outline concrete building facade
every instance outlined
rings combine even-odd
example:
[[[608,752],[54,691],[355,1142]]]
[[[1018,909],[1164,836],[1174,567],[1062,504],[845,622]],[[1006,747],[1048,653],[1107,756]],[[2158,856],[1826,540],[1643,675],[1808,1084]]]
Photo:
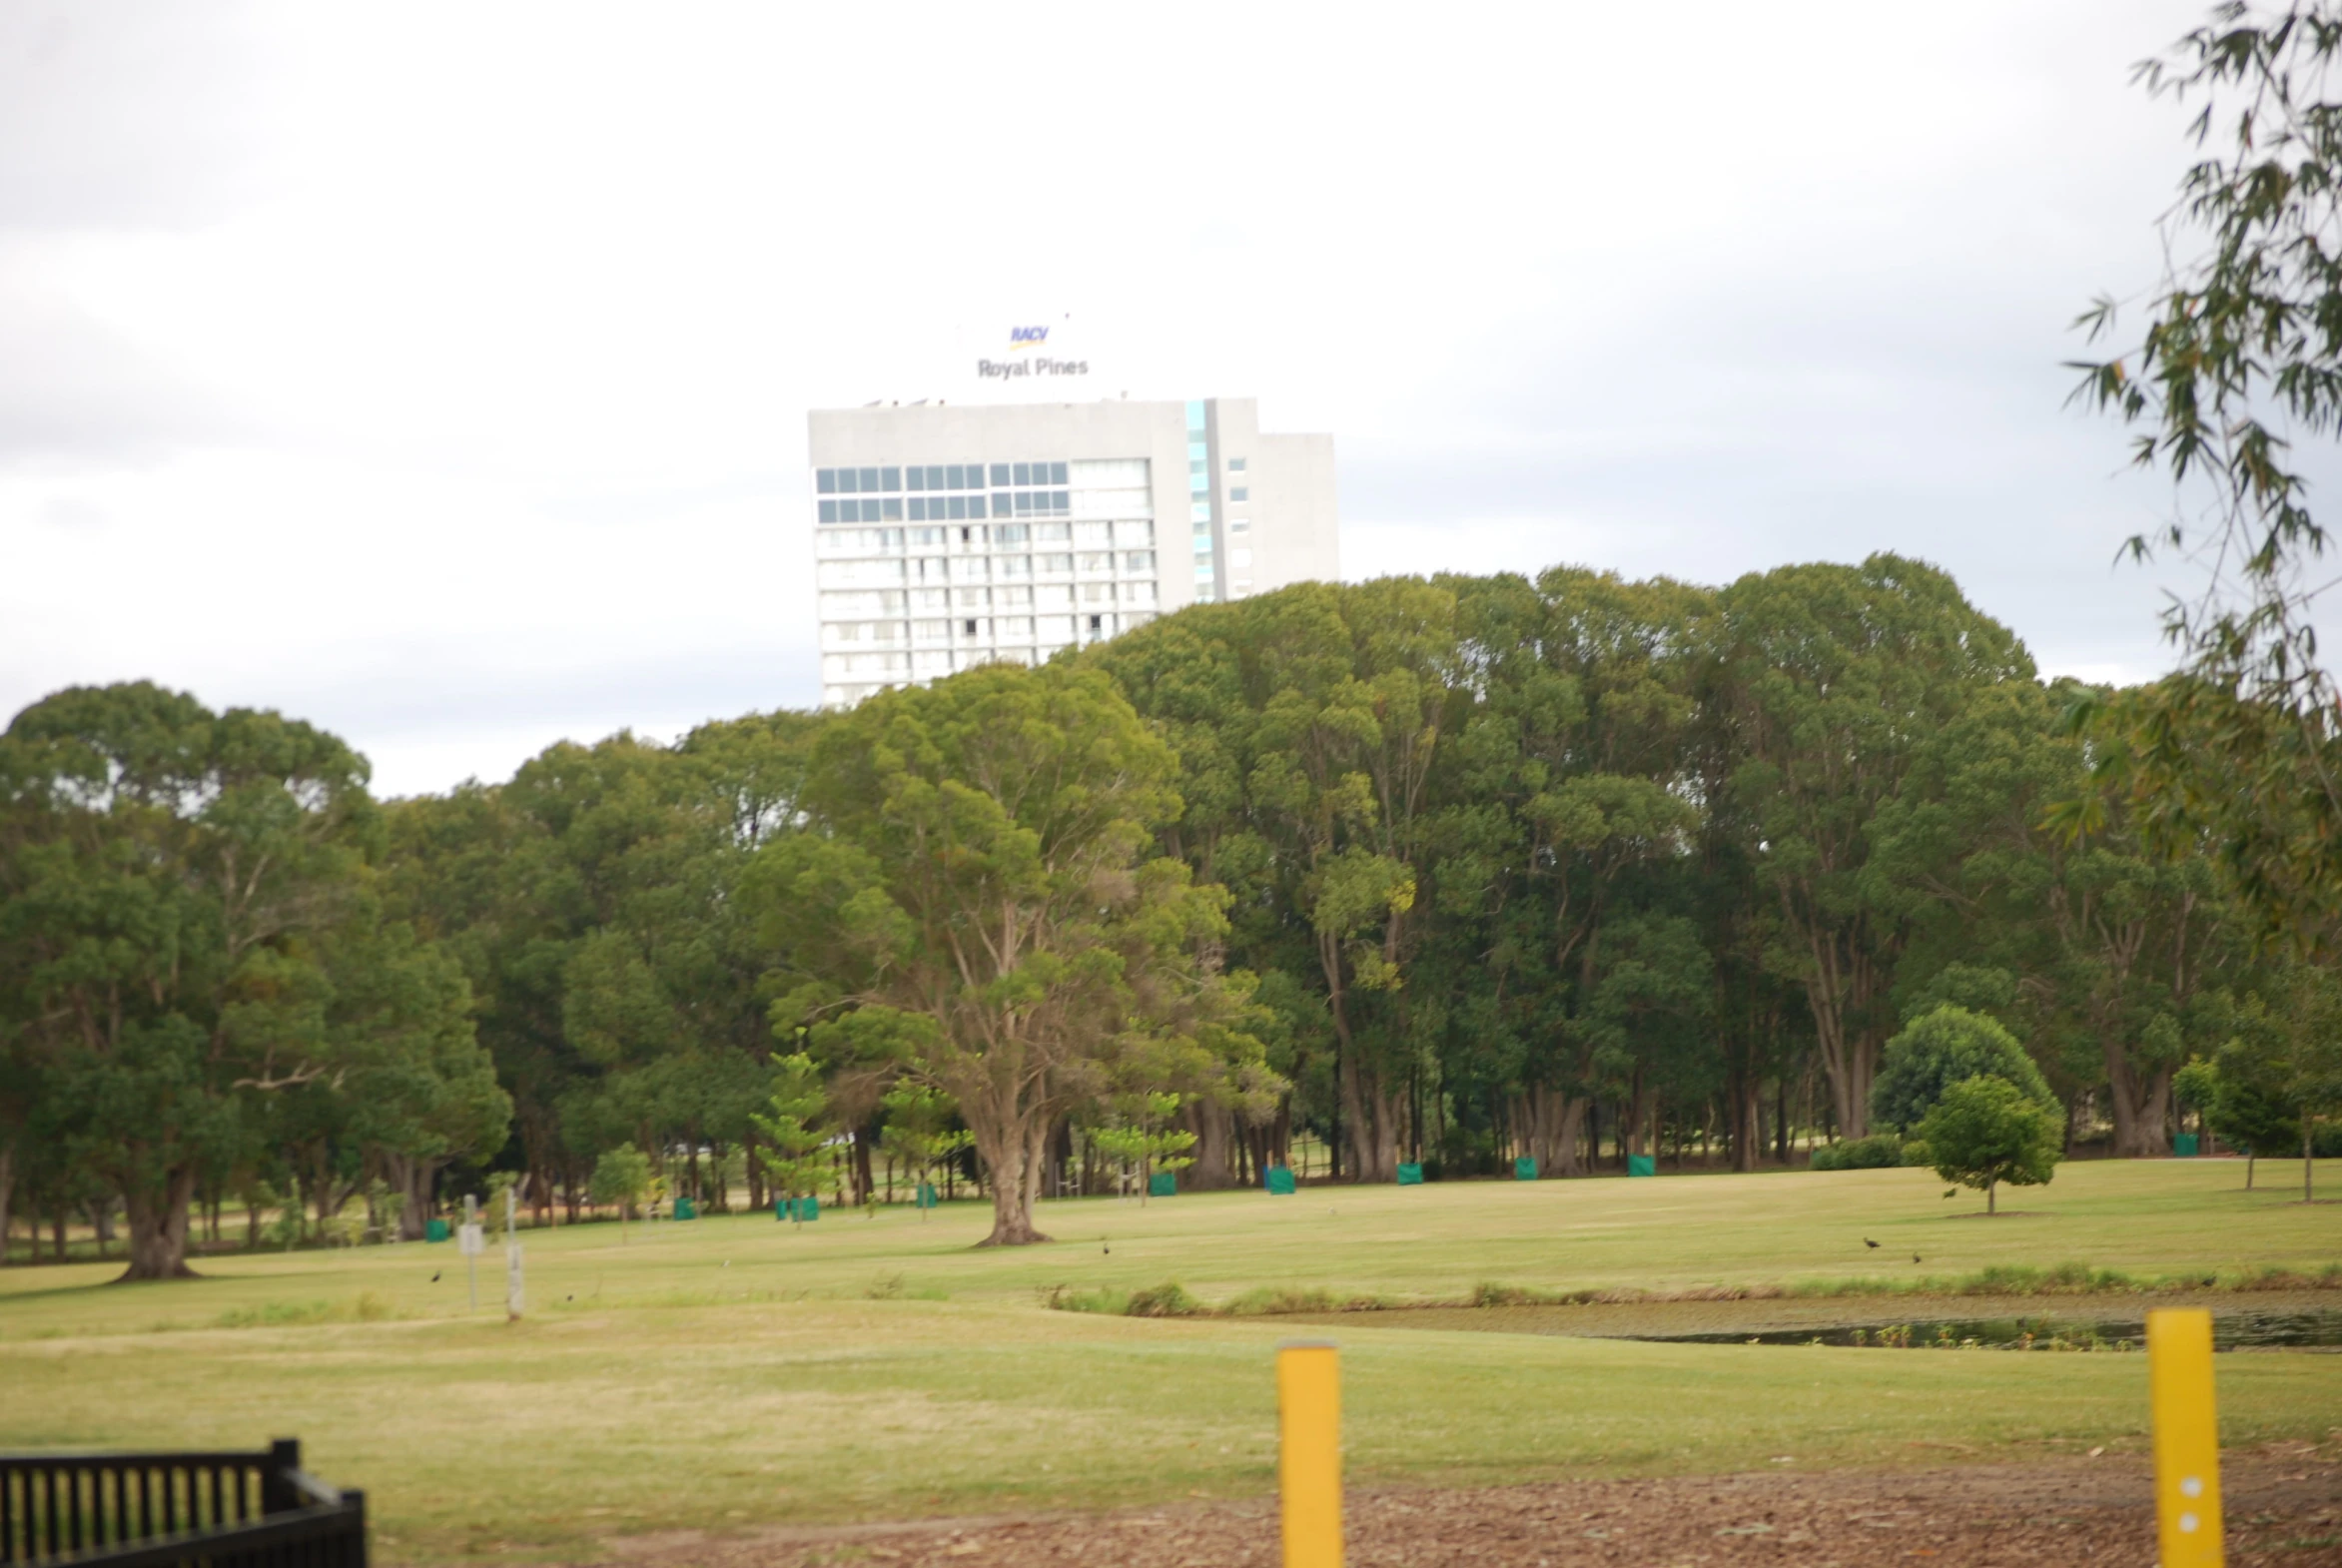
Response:
[[[1338,576],[1338,544],[1332,436],[1319,434],[1262,434],[1252,398],[1176,402],[1116,400],[1025,404],[885,404],[809,414],[824,705],[848,706],[875,692],[995,660],[1038,662],[1065,647],[1086,645],[1189,603],[1238,598],[1301,580]]]

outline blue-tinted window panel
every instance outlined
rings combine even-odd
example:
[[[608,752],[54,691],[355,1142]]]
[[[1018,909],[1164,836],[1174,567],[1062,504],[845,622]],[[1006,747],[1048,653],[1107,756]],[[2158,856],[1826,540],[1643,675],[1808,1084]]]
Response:
[[[898,498],[888,498],[883,503],[883,520],[898,522],[904,520],[903,501]]]
[[[946,481],[943,487],[951,489],[960,489],[964,487],[963,481],[964,473],[962,465],[947,465],[946,472]]]
[[[912,490],[919,490],[927,487],[924,482],[924,469],[918,466],[913,466],[905,469],[905,488]]]
[[[1064,485],[1070,483],[1068,462],[1051,462],[1048,482],[1054,485]]]
[[[987,515],[985,497],[980,494],[967,496],[967,516],[973,519],[982,519]],[[955,510],[954,516],[959,515]]]
[[[857,470],[849,468],[836,470],[838,490],[843,493],[854,493],[858,490]]]
[[[993,517],[1004,517],[1012,515],[1011,495],[1005,492],[995,492],[992,497],[991,507]]]
[[[913,521],[924,521],[927,516],[927,502],[925,497],[916,495],[909,498],[909,519]]]
[[[1244,487],[1235,487],[1230,490],[1230,500],[1235,501],[1245,501],[1248,497],[1248,489]]]
[[[1052,491],[1052,504],[1055,510],[1062,512],[1070,511],[1070,491]]]
[[[836,523],[839,519],[839,502],[833,499],[819,501],[819,521],[823,523]]]
[[[955,519],[965,518],[970,514],[968,509],[969,497],[954,495],[949,498],[948,504],[949,508],[948,513],[949,517]],[[980,508],[976,515],[982,515]]]
[[[1191,519],[1195,521],[1208,521],[1210,517],[1210,507],[1207,501],[1201,502],[1191,502]]]
[[[837,489],[837,473],[835,469],[824,468],[817,471],[817,492],[823,494],[834,494]]]
[[[877,467],[864,467],[859,470],[859,489],[865,493],[877,492],[881,487],[879,479],[880,471]]]
[[[1186,426],[1189,430],[1200,430],[1204,428],[1205,421],[1203,401],[1198,400],[1188,400],[1185,406]]]
[[[882,476],[879,488],[885,491],[899,491],[903,488],[902,481],[902,470],[898,467],[887,467],[882,470]]]
[[[995,487],[1005,487],[1011,483],[1011,465],[1004,463],[991,463],[990,482]]]
[[[1032,481],[1030,463],[1021,462],[1013,464],[1012,482],[1017,485],[1029,485]]]
[[[924,471],[925,487],[932,490],[945,488],[945,468],[941,465],[926,465]]]

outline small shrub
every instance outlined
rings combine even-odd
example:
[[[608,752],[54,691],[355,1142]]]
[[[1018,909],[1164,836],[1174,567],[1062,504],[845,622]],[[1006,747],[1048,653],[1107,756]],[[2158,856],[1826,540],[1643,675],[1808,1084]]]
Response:
[[[1933,1164],[1933,1158],[1928,1145],[1924,1141],[1912,1140],[1902,1146],[1900,1165],[1906,1168],[1930,1168]]]
[[[1486,1281],[1475,1286],[1469,1303],[1476,1307],[1553,1304],[1557,1299],[1554,1293],[1531,1288]]]
[[[1044,1303],[1049,1309],[1121,1316],[1127,1312],[1130,1301],[1129,1293],[1106,1287],[1079,1289],[1062,1284],[1050,1287],[1044,1293]]]
[[[1141,1289],[1130,1294],[1125,1310],[1126,1315],[1145,1317],[1193,1316],[1203,1310],[1203,1306],[1174,1281]]]
[[[1905,1164],[1903,1140],[1896,1135],[1883,1133],[1819,1148],[1813,1152],[1811,1169],[1826,1171],[1860,1170],[1894,1168]]]

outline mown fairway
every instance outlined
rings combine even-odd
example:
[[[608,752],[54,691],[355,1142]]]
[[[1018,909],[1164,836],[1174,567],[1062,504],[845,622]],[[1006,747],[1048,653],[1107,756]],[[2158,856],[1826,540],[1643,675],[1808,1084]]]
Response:
[[[827,1217],[801,1230],[759,1216],[664,1226],[528,1232],[530,1318],[501,1322],[501,1256],[483,1258],[480,1314],[465,1314],[462,1260],[448,1244],[217,1259],[201,1282],[105,1288],[112,1265],[0,1270],[0,1446],[257,1444],[271,1435],[300,1434],[322,1474],[371,1489],[388,1559],[437,1559],[498,1546],[573,1553],[624,1530],[1127,1503],[1271,1486],[1275,1319],[1142,1320],[1043,1310],[1040,1289],[1178,1282],[1209,1300],[1268,1285],[1452,1298],[1484,1280],[1548,1287],[1784,1282],[1968,1273],[1990,1264],[2079,1262],[2147,1274],[2325,1264],[2342,1257],[2342,1210],[2297,1203],[2299,1165],[2263,1166],[2264,1191],[2243,1194],[2241,1164],[2068,1165],[2051,1187],[2014,1194],[2019,1215],[1985,1221],[1923,1171],[1462,1185],[1183,1196],[1147,1206],[1094,1200],[1047,1205],[1056,1247],[977,1253],[978,1210]],[[2141,1445],[2146,1407],[2142,1357],[1680,1345],[1383,1327],[1346,1334],[1348,1456],[1357,1481],[1451,1481],[1645,1471],[1916,1464]],[[2222,1357],[2221,1410],[2230,1441],[2323,1434],[2342,1407],[2342,1356],[2280,1352]]]

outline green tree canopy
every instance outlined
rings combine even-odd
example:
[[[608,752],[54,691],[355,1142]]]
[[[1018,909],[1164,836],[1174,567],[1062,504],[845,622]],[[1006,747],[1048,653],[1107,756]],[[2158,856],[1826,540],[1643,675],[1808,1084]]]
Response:
[[[2039,1102],[2024,1087],[1987,1073],[1949,1086],[1917,1129],[1940,1177],[1987,1192],[1987,1213],[1996,1212],[1996,1187],[2002,1182],[2019,1185],[2045,1184],[2052,1178],[2061,1144],[2059,1119],[2054,1109]]]
[[[754,889],[776,960],[793,980],[773,1010],[776,1029],[809,1027],[815,1050],[835,1060],[881,1057],[955,1101],[984,1163],[995,1215],[987,1245],[1045,1240],[1033,1222],[1047,1138],[1058,1118],[1104,1091],[1121,1056],[1165,1037],[1188,1037],[1231,1005],[1210,964],[1210,944],[1224,932],[1224,894],[1195,884],[1183,863],[1150,856],[1155,830],[1178,813],[1174,758],[1099,670],[1061,661],[1039,669],[997,665],[870,699],[822,735],[805,801],[811,829],[761,854]]]
[[[1993,1019],[1953,1005],[1941,1005],[1913,1022],[1889,1041],[1872,1095],[1872,1118],[1887,1129],[1916,1129],[1952,1086],[1987,1074],[2017,1087],[2034,1104],[2054,1110],[2058,1103],[2037,1066],[2010,1033]]]
[[[273,713],[239,708],[215,714],[187,695],[138,683],[61,691],[17,715],[0,741],[0,1008],[63,1118],[59,1128],[88,1173],[124,1199],[129,1229],[131,1279],[186,1274],[188,1208],[200,1171],[233,1165],[252,1147],[264,1098],[332,1078],[341,1068],[326,947],[358,910],[366,850],[377,824],[364,760],[333,735]]]

